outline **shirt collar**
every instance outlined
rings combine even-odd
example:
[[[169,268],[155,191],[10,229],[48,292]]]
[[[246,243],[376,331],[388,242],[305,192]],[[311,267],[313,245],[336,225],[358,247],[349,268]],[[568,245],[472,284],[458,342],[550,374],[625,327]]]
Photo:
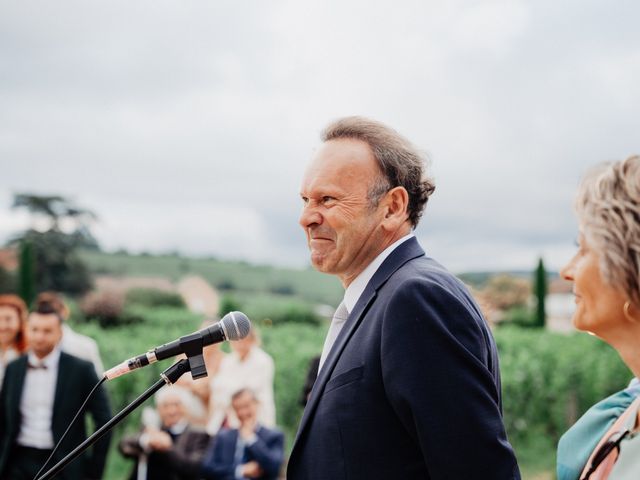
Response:
[[[387,257],[401,244],[415,236],[413,233],[409,233],[392,244],[384,250],[358,275],[346,289],[344,299],[343,301],[349,313],[352,311],[367,285],[375,273]]]
[[[49,369],[53,369],[57,368],[59,362],[61,350],[57,345],[52,352],[42,359],[39,359],[31,350],[28,354],[28,360],[29,364],[34,365],[38,365],[43,364]]]
[[[168,429],[172,434],[177,435],[181,435],[186,429],[188,425],[188,420],[184,419],[178,422],[174,425]]]

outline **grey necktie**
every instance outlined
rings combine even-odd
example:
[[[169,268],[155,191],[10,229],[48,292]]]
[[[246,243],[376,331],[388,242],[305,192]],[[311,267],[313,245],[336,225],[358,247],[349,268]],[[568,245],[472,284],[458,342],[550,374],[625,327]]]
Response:
[[[319,364],[319,373],[322,368],[327,357],[339,333],[347,320],[349,313],[345,305],[342,301],[333,315],[331,324],[325,340]]]

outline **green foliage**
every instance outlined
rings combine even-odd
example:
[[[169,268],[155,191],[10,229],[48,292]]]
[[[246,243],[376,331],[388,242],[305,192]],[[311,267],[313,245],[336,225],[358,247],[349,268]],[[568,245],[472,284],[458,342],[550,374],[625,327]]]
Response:
[[[504,328],[497,329],[495,335],[501,359],[501,365],[504,409],[507,430],[514,443],[527,443],[539,435],[552,439],[555,446],[561,434],[569,428],[592,404],[625,387],[632,375],[614,350],[602,341],[585,334],[564,335],[547,332],[537,329]]]
[[[127,292],[125,301],[127,305],[136,305],[150,307],[165,307],[184,308],[185,304],[183,298],[177,293],[173,292],[169,292],[162,290],[150,288],[134,288]]]
[[[36,295],[35,274],[35,267],[33,249],[32,243],[26,239],[20,243],[20,259],[18,277],[18,288],[19,294],[27,306],[30,306]]]
[[[79,248],[98,250],[98,244],[89,229],[89,223],[95,220],[95,214],[89,210],[79,207],[67,198],[57,195],[39,195],[28,193],[18,193],[14,195],[12,209],[26,209],[33,217],[46,218],[49,222],[49,229],[43,232],[33,229],[17,234],[9,244],[20,244],[22,249],[21,260],[22,267],[18,289],[28,303],[32,300],[36,292],[46,291],[55,291],[75,295],[85,294],[91,287],[91,279],[88,269],[75,251]],[[63,221],[73,227],[69,233],[64,232],[58,227]],[[32,262],[36,266],[32,276],[29,266]]]
[[[279,285],[274,285],[269,287],[269,291],[272,293],[280,295],[294,295],[295,291],[295,290],[292,285],[286,284],[277,284]]]
[[[291,302],[287,304],[284,308],[274,310],[265,313],[267,319],[274,325],[278,325],[292,323],[296,323],[314,325],[320,325],[320,319],[309,306],[303,304]]]
[[[547,274],[541,257],[535,272],[534,285],[534,292],[536,300],[535,323],[539,328],[544,328],[546,322],[545,299],[547,292]]]
[[[216,286],[217,289],[223,291],[236,289],[236,285],[232,281],[228,280],[223,280],[219,282],[218,282]]]
[[[13,274],[0,266],[0,294],[10,293],[14,293],[16,290],[16,281]]]
[[[97,249],[97,242],[88,229],[88,225],[92,222],[96,220],[97,216],[92,211],[78,206],[69,199],[59,195],[38,195],[30,193],[18,193],[14,195],[12,209],[25,209],[32,215],[38,217],[45,217],[50,223],[49,231],[60,231],[59,226],[60,222],[64,220],[68,223],[72,223],[74,227],[73,232],[68,236],[72,236],[77,246],[92,249]]]
[[[129,307],[125,305],[125,299],[123,293],[112,291],[95,291],[87,295],[83,300],[80,307],[85,320],[97,322],[103,328],[110,328],[124,326],[141,322],[144,318],[136,312],[135,307]]]
[[[242,304],[231,295],[225,295],[220,299],[219,310],[219,316],[222,317],[229,312],[236,311],[242,311],[243,309]]]
[[[57,230],[50,230],[46,232],[41,232],[34,230],[29,230],[13,243],[22,243],[26,242],[32,245],[35,268],[35,281],[36,291],[54,291],[66,293],[72,295],[80,295],[88,291],[92,284],[89,272],[85,264],[76,253],[77,239],[73,236]]]
[[[506,311],[503,318],[500,322],[500,328],[510,325],[521,327],[528,327],[530,328],[535,326],[535,316],[533,311],[529,307],[523,306],[515,306]]]

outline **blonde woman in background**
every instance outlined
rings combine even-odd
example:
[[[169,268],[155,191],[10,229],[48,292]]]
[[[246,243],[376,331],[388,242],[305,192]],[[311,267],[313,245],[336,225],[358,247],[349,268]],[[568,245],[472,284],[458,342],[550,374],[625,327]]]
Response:
[[[578,251],[561,272],[564,278],[574,283],[573,289],[576,299],[576,309],[573,319],[576,328],[594,334],[615,348],[635,377],[628,388],[605,399],[592,407],[561,439],[558,446],[557,480],[628,480],[640,478],[640,386],[637,380],[640,375],[640,157],[634,156],[622,161],[602,165],[588,174],[581,184],[576,203],[579,226]]]
[[[12,294],[0,295],[0,390],[1,390],[4,373],[7,364],[25,351],[27,347],[27,320],[28,312],[25,302],[19,297]]]

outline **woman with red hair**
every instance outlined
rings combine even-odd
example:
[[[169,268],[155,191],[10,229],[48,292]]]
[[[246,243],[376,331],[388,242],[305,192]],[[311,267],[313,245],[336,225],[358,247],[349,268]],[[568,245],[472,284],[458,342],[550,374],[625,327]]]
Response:
[[[11,294],[0,295],[0,391],[6,365],[25,351],[27,347],[27,337],[26,339],[28,310],[23,300],[18,296]]]

